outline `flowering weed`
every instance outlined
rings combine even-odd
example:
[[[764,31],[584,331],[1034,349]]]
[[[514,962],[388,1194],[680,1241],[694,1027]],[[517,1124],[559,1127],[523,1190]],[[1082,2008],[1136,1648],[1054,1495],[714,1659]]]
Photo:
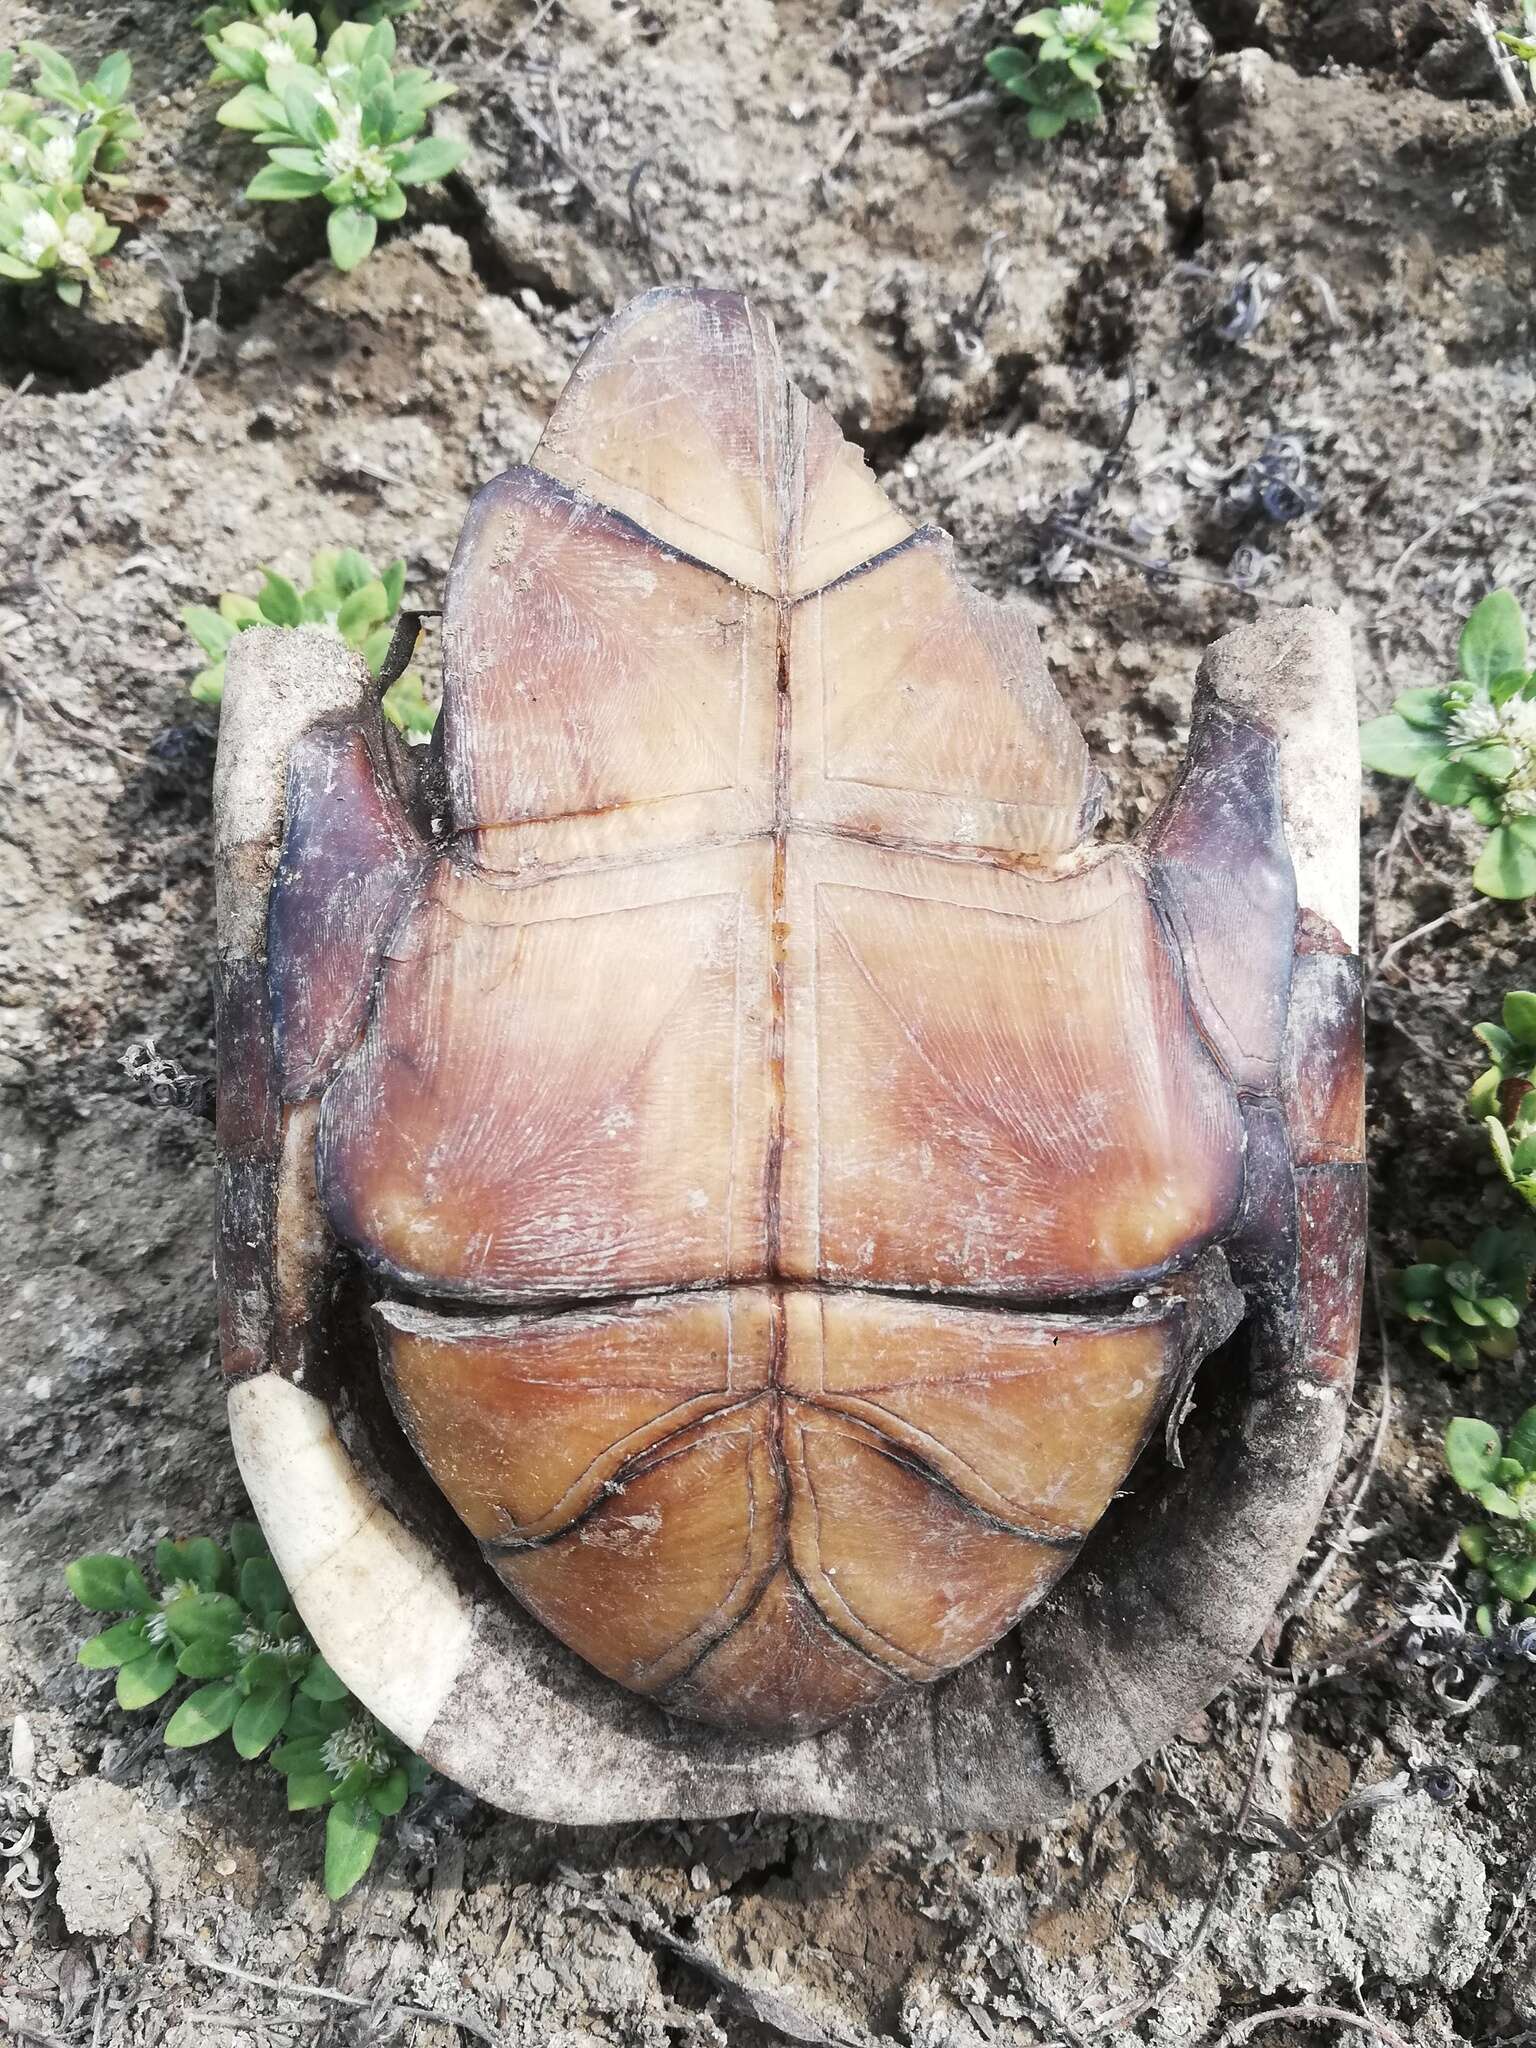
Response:
[[[13,85],[17,52],[0,52],[0,279],[22,284],[47,280],[63,301],[76,306],[95,279],[95,261],[115,245],[119,232],[86,197],[87,188],[110,185],[142,130],[127,96],[132,67],[125,52],[113,52],[83,83],[68,60],[43,42],[23,42],[20,51],[36,65],[31,91]]]
[[[1003,87],[1028,105],[1027,127],[1038,140],[1053,137],[1070,122],[1090,124],[1102,117],[1102,91],[1111,84],[1124,88],[1124,74],[1114,68],[1104,77],[1103,66],[1120,67],[1133,62],[1141,50],[1156,46],[1159,34],[1157,0],[1069,0],[1069,4],[1030,13],[1014,24],[1014,35],[1038,42],[1034,51],[1005,46],[991,51],[985,60],[986,68]]]
[[[1536,675],[1528,667],[1526,627],[1513,593],[1501,588],[1483,599],[1470,614],[1459,638],[1457,678],[1448,685],[1413,689],[1397,697],[1393,712],[1367,723],[1360,737],[1365,764],[1381,773],[1412,779],[1421,794],[1443,805],[1467,809],[1491,833],[1473,870],[1473,885],[1490,897],[1514,901],[1536,895]]]
[[[163,1732],[167,1747],[191,1749],[228,1735],[242,1759],[266,1758],[285,1779],[290,1812],[327,1807],[324,1877],[328,1896],[340,1899],[361,1879],[374,1858],[383,1820],[397,1813],[427,1776],[427,1767],[356,1702],[305,1633],[257,1524],[234,1525],[227,1548],[208,1538],[156,1545],[157,1593],[132,1559],[102,1553],[76,1559],[65,1571],[71,1593],[89,1610],[124,1617],[81,1644],[77,1660],[89,1670],[116,1670],[115,1695],[121,1707],[133,1711],[156,1703],[185,1679],[201,1682],[178,1703]]]
[[[325,549],[311,557],[311,583],[304,590],[269,569],[263,570],[263,588],[255,598],[235,591],[221,594],[216,608],[195,604],[182,608],[182,622],[209,660],[193,680],[190,693],[200,702],[218,704],[223,695],[225,659],[236,634],[252,626],[309,627],[327,631],[363,655],[374,675],[381,674],[404,591],[405,563],[397,559],[378,574],[358,551]],[[386,692],[382,700],[385,716],[409,736],[425,736],[436,717],[417,671],[408,669]]]
[[[218,110],[219,123],[249,135],[269,152],[269,162],[246,187],[251,200],[282,202],[321,196],[329,203],[328,238],[333,261],[343,272],[355,268],[374,247],[379,222],[397,219],[406,212],[406,186],[438,182],[457,166],[465,146],[450,138],[423,134],[429,111],[453,91],[422,69],[394,69],[395,33],[389,20],[342,22],[320,48],[316,18],[253,0],[253,18],[235,21],[205,38],[217,64],[213,80],[241,86]]]

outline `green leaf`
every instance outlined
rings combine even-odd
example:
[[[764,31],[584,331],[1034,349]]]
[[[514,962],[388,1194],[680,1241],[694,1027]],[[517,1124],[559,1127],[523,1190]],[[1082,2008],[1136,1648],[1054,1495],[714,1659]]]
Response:
[[[131,1619],[122,1621],[81,1643],[77,1653],[77,1661],[86,1669],[112,1669],[146,1654],[150,1647],[142,1620]]]
[[[317,1653],[311,1660],[308,1670],[300,1683],[300,1690],[308,1700],[327,1703],[350,1699],[349,1689],[332,1669],[324,1658]]]
[[[1028,68],[1030,60],[1021,50],[1005,46],[990,51],[983,60],[985,70],[999,82],[1005,84]]]
[[[37,280],[42,274],[38,268],[6,252],[0,252],[0,277],[5,277],[20,282]]]
[[[1483,791],[1484,785],[1478,773],[1464,762],[1441,759],[1427,764],[1415,777],[1415,787],[1428,799],[1452,807],[1464,805]]]
[[[41,41],[24,39],[19,46],[22,52],[34,59],[38,68],[37,85],[46,96],[59,99],[69,105],[80,97],[80,84],[73,66],[56,50]]]
[[[240,593],[228,592],[221,595],[218,605],[219,614],[239,631],[265,622],[257,601]]]
[[[1492,1480],[1503,1452],[1499,1432],[1488,1424],[1475,1418],[1457,1417],[1448,1426],[1444,1440],[1446,1462],[1452,1478],[1463,1491],[1474,1492]]]
[[[328,1804],[337,1789],[336,1782],[326,1770],[321,1770],[289,1773],[286,1780],[288,1810],[292,1812],[312,1809]]]
[[[296,1695],[287,1731],[290,1738],[326,1737],[346,1724],[353,1712],[350,1697],[338,1700],[316,1700],[301,1691]]]
[[[180,1648],[195,1641],[225,1642],[242,1627],[245,1618],[237,1601],[228,1594],[198,1592],[181,1595],[164,1608],[165,1626]]]
[[[253,1556],[241,1564],[239,1579],[240,1597],[246,1608],[264,1617],[278,1612],[288,1606],[288,1591],[276,1566],[269,1556]]]
[[[120,1667],[116,1683],[116,1697],[119,1705],[129,1711],[138,1710],[157,1701],[174,1685],[178,1677],[175,1646],[168,1641],[158,1645],[145,1655]]]
[[[325,1738],[317,1736],[288,1739],[274,1750],[269,1760],[280,1775],[310,1772],[321,1769]]]
[[[90,1610],[104,1612],[147,1612],[157,1604],[136,1564],[124,1557],[110,1554],[90,1554],[74,1561],[66,1569],[66,1582],[77,1601]]]
[[[1479,1485],[1474,1496],[1488,1513],[1506,1520],[1519,1520],[1519,1509],[1511,1494],[1502,1487],[1491,1482]]]
[[[403,558],[396,558],[383,570],[381,580],[385,589],[390,615],[398,610],[403,597],[406,577],[406,564]],[[1536,1006],[1536,997],[1531,997],[1532,1004]]]
[[[215,118],[222,125],[241,132],[255,134],[284,128],[284,112],[282,103],[273,93],[258,85],[250,84],[219,108]]]
[[[1446,709],[1446,692],[1442,690],[1403,690],[1403,694],[1393,701],[1393,710],[1406,723],[1426,733],[1441,733],[1450,714]]]
[[[378,1814],[387,1818],[399,1813],[409,1795],[409,1786],[406,1769],[398,1767],[371,1789],[368,1795],[369,1801]]]
[[[331,213],[328,223],[328,242],[333,261],[340,271],[349,272],[362,262],[374,247],[378,224],[372,215],[355,206],[340,206]]]
[[[216,1739],[231,1728],[241,1703],[240,1690],[232,1681],[225,1680],[199,1688],[179,1705],[167,1726],[164,1735],[166,1745],[173,1748],[191,1748]]]
[[[1360,731],[1361,758],[1367,767],[1394,776],[1415,777],[1427,767],[1445,758],[1444,737],[1425,732],[1409,724],[1395,713],[1390,713],[1369,722]]]
[[[277,164],[269,164],[255,175],[245,189],[245,196],[252,201],[283,202],[313,197],[322,190],[328,181],[327,173],[311,173]]]
[[[179,1673],[186,1677],[207,1680],[229,1676],[236,1670],[239,1659],[228,1638],[209,1637],[192,1641],[180,1650],[177,1661]]]
[[[131,81],[132,65],[126,52],[116,51],[104,58],[96,70],[92,84],[101,101],[109,105],[115,105],[123,99]]]
[[[1536,1405],[1524,1411],[1513,1427],[1507,1447],[1507,1455],[1514,1460],[1528,1473],[1536,1471]]]
[[[322,183],[328,182],[330,174],[318,153],[312,149],[283,146],[277,146],[270,151],[272,162],[284,168],[318,176]]]
[[[321,109],[314,92],[304,79],[286,73],[281,95],[286,123],[292,132],[312,147],[319,147],[327,138],[322,132],[319,119]]]
[[[259,1524],[251,1521],[233,1523],[229,1533],[229,1548],[237,1566],[243,1566],[249,1559],[269,1555],[266,1541]]]
[[[229,1561],[221,1546],[207,1538],[195,1538],[183,1543],[163,1541],[156,1545],[156,1568],[164,1585],[186,1580],[204,1591],[216,1591],[229,1577]]]
[[[435,134],[418,141],[395,171],[396,179],[403,185],[420,185],[439,181],[449,175],[463,159],[467,146],[462,140]]]
[[[292,1696],[290,1686],[284,1685],[259,1692],[244,1700],[234,1718],[232,1733],[235,1747],[242,1757],[249,1759],[259,1756],[281,1733],[287,1720]]]
[[[1536,1050],[1536,993],[1525,991],[1510,991],[1504,998],[1501,1011],[1504,1027],[1513,1039]]]
[[[1500,1066],[1512,1063],[1516,1055],[1517,1041],[1513,1034],[1501,1025],[1483,1023],[1473,1027],[1473,1035],[1480,1040]]]
[[[264,618],[271,624],[288,627],[301,624],[302,611],[299,593],[289,580],[269,569],[264,569],[264,586],[258,601]]]
[[[1489,781],[1498,784],[1506,782],[1518,765],[1517,758],[1512,748],[1504,743],[1489,743],[1473,748],[1462,750],[1457,757],[1462,765]]]
[[[1479,1566],[1485,1562],[1489,1552],[1489,1533],[1479,1524],[1462,1528],[1457,1541],[1463,1554],[1473,1564]]]
[[[1486,1321],[1502,1329],[1515,1329],[1521,1320],[1521,1311],[1515,1303],[1502,1296],[1480,1296],[1477,1305]]]
[[[1461,632],[1458,650],[1460,673],[1470,682],[1487,686],[1499,678],[1526,668],[1526,631],[1519,604],[1509,589],[1499,589],[1489,594],[1470,613]]]
[[[382,1825],[380,1816],[366,1800],[350,1798],[332,1804],[327,1817],[324,1868],[324,1885],[328,1898],[339,1900],[352,1890],[368,1871],[377,1850]]]
[[[1497,900],[1522,900],[1536,893],[1536,843],[1513,824],[1503,824],[1491,833],[1473,870],[1472,883],[1482,893]]]
[[[1495,1585],[1505,1598],[1516,1601],[1528,1600],[1536,1591],[1536,1556],[1517,1557],[1506,1554],[1494,1554],[1487,1559],[1486,1570]]]
[[[337,630],[350,645],[356,645],[365,637],[369,628],[387,617],[390,610],[388,596],[382,583],[375,578],[345,599],[337,613]]]
[[[1060,133],[1067,123],[1067,114],[1058,108],[1037,105],[1030,108],[1026,123],[1029,133],[1036,139],[1050,139]]]
[[[1404,1300],[1412,1302],[1425,1302],[1438,1296],[1443,1282],[1443,1265],[1425,1262],[1411,1266],[1400,1274],[1399,1283]]]
[[[1459,1294],[1453,1293],[1450,1298],[1450,1305],[1453,1313],[1465,1326],[1482,1331],[1486,1326],[1486,1319],[1476,1304]]]

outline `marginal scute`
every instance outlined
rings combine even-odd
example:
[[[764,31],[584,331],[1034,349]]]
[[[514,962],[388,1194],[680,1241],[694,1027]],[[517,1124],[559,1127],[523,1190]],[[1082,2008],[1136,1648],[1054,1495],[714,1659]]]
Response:
[[[1226,1072],[1239,1088],[1273,1090],[1285,1027],[1296,908],[1295,880],[1285,839],[1275,743],[1253,720],[1204,689],[1197,700],[1186,762],[1173,794],[1146,836],[1153,863],[1153,889],[1176,934],[1195,1014]]]
[[[282,858],[272,893],[268,922],[268,976],[273,1005],[275,1042],[283,1096],[289,1102],[317,1094],[363,1027],[377,962],[392,924],[424,864],[424,854],[357,726],[321,727],[303,736],[290,757]]]

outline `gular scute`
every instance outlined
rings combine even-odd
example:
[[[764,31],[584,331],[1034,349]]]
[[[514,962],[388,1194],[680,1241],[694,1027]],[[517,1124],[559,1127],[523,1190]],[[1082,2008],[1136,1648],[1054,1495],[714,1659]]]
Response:
[[[450,1501],[522,1601],[601,1670],[631,1686],[729,1722],[736,1701],[709,1663],[779,1577],[800,1633],[823,1636],[838,1671],[862,1670],[871,1696],[902,1680],[929,1680],[983,1650],[1049,1589],[1130,1468],[1186,1351],[1186,1305],[1174,1294],[1119,1316],[1047,1315],[763,1286],[653,1297],[563,1313],[464,1318],[386,1302],[378,1309],[387,1385],[409,1439]],[[808,1699],[789,1714],[793,1729],[820,1725],[820,1709]],[[738,1650],[727,1667],[759,1688],[769,1673],[748,1673]],[[762,1636],[755,1661],[780,1659],[784,1645]]]
[[[1279,1086],[1296,910],[1271,738],[1251,719],[1213,728],[1147,848],[1086,846],[1103,787],[1046,673],[1028,616],[965,589],[944,536],[907,526],[831,423],[788,385],[767,321],[734,296],[660,292],[620,315],[583,359],[530,466],[495,480],[474,502],[445,596],[443,706],[430,785],[445,802],[438,841],[354,907],[336,928],[331,980],[364,993],[324,1004],[288,1062],[296,1083],[320,1072],[314,1184],[331,1231],[372,1276],[387,1386],[410,1443],[517,1600],[598,1671],[674,1710],[765,1734],[798,1735],[977,1658],[1045,1595],[1123,1483],[1165,1403],[1231,1321],[1223,1248],[1255,1230],[1244,1162],[1256,1095],[1277,1137],[1271,1178],[1295,1211]],[[291,816],[284,901],[325,870],[307,835],[332,791],[356,788],[337,830],[344,851],[371,830],[364,764],[342,753],[328,778],[307,768]],[[1310,1074],[1327,1053],[1312,1020],[1291,1058]],[[1311,1079],[1303,1119],[1342,1129]],[[304,944],[296,934],[273,962],[290,981]]]

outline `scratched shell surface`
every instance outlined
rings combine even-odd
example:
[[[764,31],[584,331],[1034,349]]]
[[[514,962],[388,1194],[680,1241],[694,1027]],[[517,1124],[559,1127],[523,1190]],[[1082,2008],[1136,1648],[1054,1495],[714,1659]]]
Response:
[[[326,738],[297,762],[272,925],[277,1032],[287,1098],[318,1097],[318,1184],[332,1228],[371,1273],[386,1385],[411,1444],[517,1599],[601,1672],[676,1709],[763,1733],[806,1731],[978,1656],[1048,1591],[1122,1483],[1190,1357],[1195,1316],[1175,1279],[1235,1227],[1244,1193],[1243,1090],[1277,1085],[1296,905],[1268,742],[1250,726],[1230,734],[1231,788],[1186,791],[1146,850],[1087,846],[1101,789],[1023,616],[964,588],[943,535],[906,526],[830,422],[787,384],[769,326],[739,299],[700,293],[646,299],[609,325],[579,366],[530,466],[495,480],[474,502],[446,594],[442,853],[419,861],[377,820],[369,761]],[[314,896],[353,875],[321,969],[291,970]],[[303,836],[330,801],[346,815],[311,863]],[[1302,1077],[1323,1143],[1334,1120],[1323,1073]]]

